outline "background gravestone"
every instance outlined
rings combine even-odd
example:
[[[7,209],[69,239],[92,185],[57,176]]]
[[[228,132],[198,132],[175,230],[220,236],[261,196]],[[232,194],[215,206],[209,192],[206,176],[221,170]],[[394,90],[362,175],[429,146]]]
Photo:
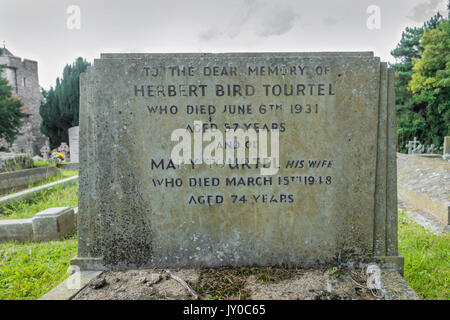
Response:
[[[79,238],[78,257],[71,262],[85,269],[152,267],[176,267],[266,265],[315,266],[384,261],[401,269],[403,264],[397,248],[397,213],[394,72],[371,53],[237,53],[233,54],[104,54],[80,77],[80,141]],[[263,183],[251,184],[260,176],[259,168],[238,168],[201,165],[170,167],[171,150],[176,143],[170,141],[172,130],[192,126],[194,121],[202,121],[223,131],[228,127],[280,128],[280,170]],[[246,105],[244,114],[224,113],[224,106]],[[254,95],[244,93],[246,85],[254,88]],[[196,113],[202,106],[215,112]],[[200,204],[206,196],[211,196],[212,203]],[[219,185],[207,185],[214,177]],[[242,88],[239,93],[232,88]]]
[[[450,160],[450,136],[446,136],[444,139],[443,154],[443,159],[446,160]]]
[[[75,127],[69,128],[68,132],[69,136],[70,157],[71,164],[72,163],[79,163],[79,127],[77,126]]]

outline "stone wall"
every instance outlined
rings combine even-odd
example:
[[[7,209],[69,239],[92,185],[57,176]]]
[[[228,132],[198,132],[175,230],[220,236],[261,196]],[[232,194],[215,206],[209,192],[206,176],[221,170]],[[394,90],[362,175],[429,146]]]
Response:
[[[439,159],[429,159],[418,156],[401,154],[397,154],[398,168],[398,195],[400,200],[406,202],[415,209],[424,213],[434,220],[440,223],[444,227],[450,225],[450,197],[449,199],[450,189],[450,162]]]
[[[19,190],[27,187],[31,184],[45,179],[56,174],[60,173],[60,169],[56,167],[42,167],[40,168],[35,168],[16,171],[3,173],[0,173],[0,193],[4,193],[9,192],[12,190]]]

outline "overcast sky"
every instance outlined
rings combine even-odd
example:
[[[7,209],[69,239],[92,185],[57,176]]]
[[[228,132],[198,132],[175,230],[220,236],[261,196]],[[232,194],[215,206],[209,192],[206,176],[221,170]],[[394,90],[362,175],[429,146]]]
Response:
[[[267,51],[373,51],[385,61],[393,61],[390,52],[398,42],[405,27],[421,25],[439,10],[446,14],[446,0],[251,0],[70,0],[0,0],[0,43],[6,41],[6,46],[14,55],[38,61],[41,86],[47,89],[55,84],[56,77],[61,76],[64,65],[73,62],[79,55],[91,61],[102,53],[111,52],[244,52]],[[373,9],[366,11],[373,4],[380,9],[380,28],[371,29],[367,28],[367,21],[375,13]],[[80,28],[76,29],[76,12],[67,9],[73,4],[80,9]],[[375,20],[370,20],[374,26]]]

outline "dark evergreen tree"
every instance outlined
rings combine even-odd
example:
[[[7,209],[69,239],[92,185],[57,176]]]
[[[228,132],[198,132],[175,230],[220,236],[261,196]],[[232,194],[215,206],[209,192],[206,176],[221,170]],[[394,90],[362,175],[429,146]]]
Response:
[[[11,144],[19,133],[20,128],[23,124],[23,119],[27,115],[21,112],[21,106],[23,106],[23,102],[19,99],[12,96],[11,90],[11,86],[9,85],[7,80],[1,77],[2,71],[4,67],[3,65],[0,65],[0,138],[4,139]]]
[[[49,91],[42,90],[44,101],[40,107],[40,114],[42,118],[41,127],[41,132],[49,137],[51,149],[59,146],[61,142],[68,142],[68,128],[79,125],[79,78],[81,73],[85,71],[90,64],[84,59],[80,57],[71,65],[66,65],[63,71],[62,79],[57,78],[55,88],[51,87]]]
[[[421,27],[406,28],[398,45],[391,53],[396,58],[397,63],[391,65],[395,72],[396,101],[397,111],[397,125],[398,147],[399,151],[405,151],[405,144],[416,136],[422,143],[429,143],[437,140],[431,137],[429,133],[430,126],[427,122],[425,115],[425,108],[423,101],[418,104],[418,97],[414,96],[409,84],[411,81],[414,73],[413,66],[414,61],[421,58],[421,55],[424,49],[421,44],[421,40],[425,30],[431,30],[436,28],[444,19],[439,12]]]

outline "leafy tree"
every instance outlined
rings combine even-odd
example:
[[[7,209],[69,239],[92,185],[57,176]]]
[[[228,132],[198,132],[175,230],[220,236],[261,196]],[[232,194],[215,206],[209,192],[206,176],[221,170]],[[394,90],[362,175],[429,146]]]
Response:
[[[442,16],[439,12],[428,21],[424,23],[424,26],[411,28],[407,27],[402,34],[402,37],[399,43],[395,49],[391,51],[391,55],[395,57],[399,62],[392,65],[396,73],[396,94],[397,104],[405,105],[412,96],[411,90],[408,90],[408,85],[411,80],[413,72],[412,67],[413,67],[412,63],[413,59],[420,58],[420,51],[423,50],[420,41],[425,29],[435,29],[442,19]]]
[[[39,110],[42,120],[40,129],[42,133],[49,137],[51,148],[58,147],[61,142],[68,142],[68,128],[79,125],[79,78],[81,73],[85,71],[90,64],[84,59],[80,57],[71,65],[66,65],[63,71],[63,75],[62,79],[57,78],[55,88],[51,87],[48,91],[42,90],[44,101],[41,105]]]
[[[430,123],[428,123],[423,110],[423,96],[422,100],[415,96],[409,85],[415,72],[413,68],[415,60],[420,59],[424,49],[421,40],[425,30],[432,30],[438,27],[441,22],[445,21],[442,14],[438,13],[428,21],[424,23],[423,27],[406,28],[398,45],[391,53],[396,58],[397,63],[391,65],[395,72],[396,101],[397,109],[397,125],[398,147],[399,151],[404,151],[406,142],[416,137],[423,143],[429,143],[433,141],[435,144],[439,144],[439,139],[430,134]]]
[[[6,79],[2,78],[1,76],[4,66],[0,64],[0,140],[1,138],[5,139],[8,143],[12,144],[16,137],[19,133],[20,128],[23,124],[23,119],[27,115],[21,112],[21,106],[23,106],[23,102],[19,99],[12,96],[11,91],[11,87]]]
[[[421,40],[421,45],[423,49],[421,53],[421,58],[417,58],[413,59],[413,69],[414,73],[408,87],[414,95],[412,106],[414,111],[422,116],[426,123],[426,130],[428,134],[425,140],[429,143],[442,144],[444,135],[448,135],[450,127],[450,20],[444,20],[434,29],[426,29]]]

